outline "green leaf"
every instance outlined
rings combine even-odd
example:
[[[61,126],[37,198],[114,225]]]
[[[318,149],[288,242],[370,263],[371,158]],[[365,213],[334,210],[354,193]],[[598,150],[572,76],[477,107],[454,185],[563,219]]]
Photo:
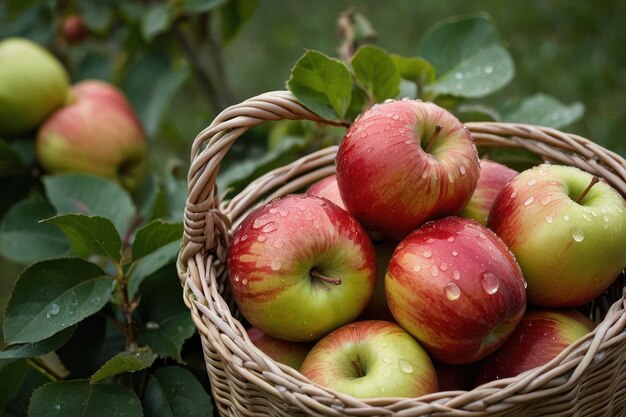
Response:
[[[392,61],[403,79],[415,82],[419,85],[422,86],[432,83],[435,79],[435,69],[426,59],[418,57],[406,57],[395,54],[390,54]]]
[[[23,168],[22,158],[18,152],[0,137],[0,177],[2,177],[17,174],[21,172]]]
[[[346,118],[351,121],[361,114],[365,109],[366,104],[368,101],[368,94],[361,88],[357,85],[354,85],[352,91],[352,95],[349,108],[347,113]]]
[[[177,240],[168,243],[151,252],[140,259],[132,263],[128,272],[128,292],[130,297],[134,297],[144,279],[168,264],[172,264],[176,261],[180,248],[182,236],[180,234]]]
[[[168,217],[168,206],[167,197],[162,185],[157,180],[154,176],[150,176],[142,185],[138,191],[138,198],[141,202],[140,207],[141,216],[145,221],[150,222],[157,219]]]
[[[291,72],[291,76],[287,83],[287,87],[301,103],[315,113],[327,119],[343,119],[349,106],[352,92],[352,83],[349,70],[344,64],[317,51],[309,50],[297,61]]]
[[[141,345],[148,346],[161,357],[170,357],[182,363],[181,350],[185,341],[194,334],[195,328],[189,312],[182,299],[182,290],[175,266],[170,265],[147,278],[142,286],[142,296],[141,303],[137,310],[138,322],[143,323],[138,326],[138,340]]]
[[[103,307],[111,297],[114,281],[112,277],[106,275],[98,266],[78,258],[63,258],[39,262],[30,266],[18,278],[5,312],[3,331],[7,344],[30,343],[41,341],[95,313]]]
[[[510,122],[517,122],[538,125],[555,128],[560,128],[568,125],[580,119],[583,115],[585,110],[582,103],[576,102],[570,105],[565,105],[555,98],[551,96],[540,93],[539,93],[524,99],[515,105],[505,107],[502,112],[503,116],[503,121]]]
[[[70,241],[75,253],[80,256],[85,257],[95,254],[107,257],[117,262],[121,260],[121,239],[112,222],[104,217],[96,216],[91,217],[81,214],[66,214],[48,218],[41,222],[57,225],[63,231]]]
[[[254,13],[258,6],[259,2],[258,0],[229,0],[224,6],[220,8],[219,12],[221,36],[222,45],[226,45],[236,38],[243,26],[247,23]]]
[[[4,411],[6,403],[18,392],[28,370],[28,366],[26,360],[19,360],[7,364],[0,368],[0,388],[0,412]],[[0,415],[4,416],[4,414],[0,414]]]
[[[43,182],[49,199],[59,214],[74,213],[102,216],[112,221],[120,235],[124,235],[128,229],[136,212],[135,208],[130,196],[119,184],[101,177],[77,174],[64,175],[44,177]]]
[[[101,381],[105,379],[122,373],[138,371],[150,367],[156,358],[156,355],[149,349],[142,352],[121,352],[107,362],[90,378],[90,382],[93,384]]]
[[[428,87],[429,92],[436,94],[447,94],[463,97],[481,97],[496,91],[512,80],[514,73],[514,65],[511,57],[507,50],[498,45],[498,39],[495,29],[488,16],[482,13],[449,18],[439,23],[430,29],[420,47],[420,56],[431,62],[435,69],[438,77],[437,81]]]
[[[385,99],[394,97],[399,93],[400,75],[392,60],[386,51],[381,48],[370,45],[366,45],[357,50],[351,61],[357,83],[368,92],[369,96],[377,103]]]
[[[146,386],[144,397],[144,404],[146,417],[209,417],[213,415],[211,399],[198,380],[186,369],[175,366],[161,368],[151,375]]]
[[[183,0],[183,6],[186,11],[193,14],[205,13],[215,9],[223,5],[228,0]]]
[[[139,229],[136,234],[132,249],[133,259],[135,261],[146,256],[169,243],[176,241],[180,241],[183,233],[183,227],[182,223],[168,223],[162,220],[156,220]]]
[[[62,232],[52,225],[42,224],[38,221],[56,215],[53,208],[47,201],[22,200],[11,207],[0,223],[0,253],[6,258],[18,263],[27,265],[40,260],[62,256],[70,253],[70,245]]]
[[[109,30],[113,20],[113,10],[110,3],[106,1],[99,1],[97,2],[77,2],[78,10],[86,26],[92,31],[98,34],[102,35],[106,34]]]
[[[149,137],[155,136],[160,126],[162,120],[175,94],[191,75],[187,66],[174,67],[167,55],[160,53],[153,53],[142,57],[127,69],[123,87],[129,98]]]
[[[463,103],[456,109],[455,114],[462,122],[487,121],[501,121],[501,116],[497,110],[491,107],[481,103]]]
[[[512,80],[515,72],[513,61],[508,51],[499,45],[494,45],[481,50],[471,57],[461,62],[451,71],[444,74],[434,83],[428,86],[427,90],[436,94],[449,94],[455,96],[476,98],[488,95],[502,88]]]
[[[39,342],[11,346],[7,349],[0,351],[0,360],[6,359],[23,358],[28,358],[37,357],[48,353],[54,351],[64,345],[72,336],[75,330],[75,326],[72,326],[55,334],[52,336]]]
[[[143,39],[144,38],[148,43],[156,36],[166,31],[170,27],[169,7],[170,7],[168,3],[160,3],[152,4],[148,7],[148,11],[143,15],[141,25]]]
[[[140,402],[135,393],[119,384],[102,383],[92,384],[84,380],[74,380],[49,383],[35,390],[29,406],[28,417],[63,417],[70,416],[93,417],[108,417],[112,416],[139,417],[143,416]]]

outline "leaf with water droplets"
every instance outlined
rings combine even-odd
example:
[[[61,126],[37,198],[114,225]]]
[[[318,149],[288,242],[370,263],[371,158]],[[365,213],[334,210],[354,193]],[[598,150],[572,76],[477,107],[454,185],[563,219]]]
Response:
[[[29,417],[64,417],[68,416],[99,417],[119,416],[130,417],[143,417],[140,401],[133,392],[120,384],[105,383],[91,384],[85,380],[67,381],[52,382],[34,390],[29,406],[28,413]]]
[[[576,102],[569,105],[565,105],[555,98],[551,96],[539,93],[526,98],[515,104],[511,104],[505,107],[502,111],[503,121],[510,122],[517,122],[559,128],[569,125],[578,120],[584,115],[584,107],[582,103]]]
[[[366,45],[357,50],[351,61],[357,83],[368,92],[369,96],[376,102],[395,97],[399,93],[400,79],[400,75],[389,55],[384,49],[370,45]]]
[[[149,377],[144,396],[144,404],[146,417],[208,417],[213,415],[213,411],[210,397],[196,378],[186,369],[175,366],[170,366],[158,370]]]
[[[99,368],[98,371],[91,376],[90,381],[93,384],[101,381],[105,379],[122,373],[131,372],[135,372],[150,367],[156,358],[156,355],[148,348],[139,352],[120,352]]]
[[[8,344],[39,342],[97,312],[109,301],[114,285],[114,278],[105,274],[98,266],[78,258],[62,258],[40,262],[32,265],[22,272],[15,285],[5,313],[3,330],[5,339]]]

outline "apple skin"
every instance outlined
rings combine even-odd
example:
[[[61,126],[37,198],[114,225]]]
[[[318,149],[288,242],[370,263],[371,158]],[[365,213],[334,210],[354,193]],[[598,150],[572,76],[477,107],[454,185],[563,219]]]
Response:
[[[69,90],[69,78],[68,73],[57,58],[40,45],[24,38],[13,37],[0,41],[0,136],[15,136],[29,133],[38,127],[42,121],[56,109],[62,106],[67,99]]]
[[[459,215],[463,217],[471,218],[487,226],[488,216],[495,199],[506,183],[516,176],[518,172],[502,164],[488,160],[480,160],[480,173],[477,185],[471,199]]]
[[[373,241],[377,264],[377,273],[376,286],[374,291],[374,295],[359,318],[361,320],[374,320],[395,321],[389,309],[385,293],[385,288],[384,284],[387,267],[397,245],[397,241],[386,240],[379,242]]]
[[[372,297],[376,281],[376,260],[373,247],[365,231],[351,215],[326,199],[303,194],[285,196],[255,210],[246,217],[235,232],[227,253],[230,282],[234,298],[243,316],[255,327],[270,336],[290,341],[312,341],[317,340],[344,324],[354,320],[363,310]],[[311,275],[313,270],[327,277],[338,278],[342,281],[337,285]]]
[[[579,205],[575,201],[592,181],[592,175],[573,167],[553,165],[540,165],[521,173],[505,186],[494,203],[489,220],[489,226],[508,246],[515,255],[521,267],[528,285],[528,304],[552,307],[573,307],[589,302],[609,287],[626,264],[626,203],[621,195],[602,180],[593,186]]]
[[[427,354],[417,341],[397,324],[384,321],[373,320],[350,323],[336,330],[317,342],[305,359],[300,372],[313,382],[325,387],[360,398],[393,397],[415,397],[437,391],[437,378],[432,362]]]
[[[512,335],[502,347],[484,360],[480,365],[475,378],[475,385],[480,385],[484,383],[498,379],[513,377],[525,371],[545,364],[554,358],[568,346],[594,329],[595,325],[589,318],[574,310],[561,310],[537,309],[525,313]]]
[[[147,165],[147,144],[143,130],[137,117],[122,92],[109,83],[93,80],[88,80],[76,84],[72,88],[73,102],[57,111],[39,128],[36,144],[36,152],[38,160],[44,169],[52,174],[74,172],[93,174],[118,180],[128,189],[134,189],[140,181]]]
[[[526,306],[524,282],[521,271],[513,256],[499,238],[490,230],[471,219],[451,216],[426,223],[399,243],[388,266],[385,282],[385,288],[390,310],[398,323],[410,333],[417,338],[435,360],[452,364],[462,364],[480,360],[497,349],[512,332],[521,318]]]
[[[276,361],[282,363],[295,369],[299,370],[306,356],[312,347],[312,343],[301,343],[291,342],[275,338],[264,334],[256,328],[252,327],[247,329],[247,334],[250,340],[254,345],[271,358]]]
[[[382,232],[393,239],[400,240],[414,229],[428,220],[459,213],[470,199],[479,178],[479,162],[474,142],[468,131],[460,121],[446,110],[434,104],[413,100],[401,100],[373,106],[352,124],[339,147],[337,157],[337,177],[340,193],[347,208],[367,230]]]
[[[338,186],[337,181],[336,175],[331,175],[320,180],[310,186],[306,192],[306,194],[313,195],[320,197],[325,198],[345,210],[346,208],[341,197]]]

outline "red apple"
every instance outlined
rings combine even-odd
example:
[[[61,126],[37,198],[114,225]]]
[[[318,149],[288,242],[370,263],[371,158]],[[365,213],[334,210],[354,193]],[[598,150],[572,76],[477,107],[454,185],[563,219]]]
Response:
[[[42,125],[39,131],[36,144],[37,157],[41,165],[51,174],[71,172],[88,173],[119,180],[126,188],[133,189],[138,185],[147,164],[147,145],[143,130],[134,112],[121,91],[110,84],[100,81],[91,80],[80,82],[72,87],[74,102],[57,111]]]
[[[522,172],[506,185],[495,201],[490,214],[489,225],[507,245],[515,255],[521,267],[528,285],[528,303],[550,307],[571,307],[588,303],[607,289],[626,265],[626,201],[618,192],[605,182],[599,181],[590,174],[574,167],[553,165],[542,165]]]
[[[483,361],[476,375],[475,384],[479,385],[493,380],[516,376],[525,371],[545,364],[554,358],[565,348],[591,331],[596,326],[591,320],[575,310],[553,310],[541,309],[528,311],[522,318],[512,335],[502,347]]]
[[[338,187],[336,175],[332,175],[322,179],[310,186],[306,193],[306,194],[313,195],[320,197],[325,198],[345,210],[346,208],[341,198]]]
[[[478,366],[478,362],[474,362],[467,364],[463,364],[455,365],[434,361],[434,366],[436,371],[439,384],[439,391],[447,391],[470,390],[473,388],[474,378]]]
[[[389,397],[415,397],[437,391],[437,378],[431,360],[417,341],[397,324],[383,321],[360,321],[343,326],[325,337],[316,344],[305,359],[300,372],[313,382],[325,387],[360,398]]]
[[[518,172],[499,163],[487,160],[480,160],[480,176],[475,190],[470,201],[461,212],[460,216],[474,219],[484,225],[487,225],[488,216],[494,201],[499,193],[505,185],[509,181],[518,174]]]
[[[460,212],[470,199],[479,178],[479,161],[474,143],[468,131],[461,122],[446,110],[434,104],[413,100],[401,100],[374,106],[353,123],[340,145],[337,156],[337,177],[340,193],[347,208],[367,230],[378,231],[399,241],[414,229],[428,220]]]
[[[491,231],[474,220],[456,217],[448,217],[427,223],[412,233],[398,245],[389,264],[385,281],[386,293],[390,309],[397,322],[419,340],[434,358],[445,363],[460,364],[479,360],[496,350],[512,332],[523,314],[526,304],[524,282],[521,271],[513,256],[501,240]]]
[[[274,360],[289,366],[297,370],[300,368],[304,359],[312,347],[311,343],[299,343],[286,341],[268,336],[264,334],[259,330],[253,327],[246,330],[250,340],[255,346]]]
[[[302,194],[285,196],[255,210],[246,217],[235,232],[227,253],[230,282],[235,300],[243,316],[255,327],[270,336],[291,341],[310,341],[317,340],[342,325],[354,320],[363,310],[372,297],[376,281],[376,261],[373,247],[365,231],[349,213],[325,199]]]

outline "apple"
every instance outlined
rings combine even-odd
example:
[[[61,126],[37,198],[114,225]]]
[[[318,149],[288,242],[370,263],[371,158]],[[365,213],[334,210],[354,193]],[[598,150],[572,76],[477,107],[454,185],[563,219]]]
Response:
[[[350,323],[336,330],[319,341],[306,357],[301,368],[301,373],[313,382],[325,387],[360,398],[391,397],[415,397],[437,391],[437,378],[432,362],[427,354],[417,341],[397,324],[384,321],[373,320]]]
[[[390,310],[398,323],[410,333],[417,338],[435,360],[452,364],[462,364],[480,360],[497,349],[510,335],[521,318],[526,306],[524,282],[520,268],[506,246],[493,232],[472,219],[451,216],[427,223],[416,230],[399,243],[388,266],[385,282],[385,289]]]
[[[69,75],[58,59],[40,45],[24,38],[13,37],[0,41],[0,136],[15,136],[28,133],[33,130],[50,114],[56,109],[63,105],[67,98],[69,89]]]
[[[471,198],[479,177],[479,162],[474,142],[468,131],[460,121],[446,110],[434,104],[417,100],[401,100],[373,106],[352,124],[339,147],[337,157],[337,179],[341,196],[349,212],[354,215],[366,230],[379,231],[399,241],[414,229],[428,220],[459,213]]]
[[[539,309],[529,311],[524,315],[512,335],[502,347],[484,360],[480,365],[475,378],[475,386],[494,380],[515,376],[530,369],[546,364],[568,346],[591,331],[596,326],[589,318],[574,310],[560,310]]]
[[[453,365],[435,361],[433,362],[436,372],[439,385],[439,391],[447,391],[470,390],[473,388],[474,379],[479,362],[475,362],[464,364]]]
[[[140,181],[147,164],[147,142],[141,125],[133,110],[121,91],[109,83],[93,80],[78,83],[72,87],[73,102],[57,111],[39,128],[36,144],[36,152],[38,160],[44,169],[53,174],[71,172],[89,173],[118,180],[128,189],[134,189]]]
[[[260,350],[276,361],[289,366],[297,370],[301,367],[302,363],[312,346],[310,343],[299,343],[286,341],[266,335],[256,328],[253,327],[246,330],[250,341]]]
[[[504,165],[488,160],[480,160],[480,173],[477,185],[470,201],[461,212],[460,216],[474,219],[483,225],[487,225],[488,216],[495,199],[506,183],[518,174],[518,172]]]
[[[581,305],[592,300],[609,287],[626,264],[626,203],[621,195],[608,184],[577,168],[565,166],[543,164],[522,172],[504,187],[494,203],[489,220],[489,225],[509,247],[519,262],[528,285],[528,303],[551,307],[571,307]]]
[[[61,27],[61,33],[64,39],[71,43],[80,42],[86,37],[87,33],[87,28],[81,16],[77,14],[72,14],[65,17],[62,22]]]
[[[337,182],[336,174],[329,176],[322,179],[310,186],[306,192],[306,194],[314,195],[316,196],[325,198],[332,202],[338,206],[345,210],[346,208],[341,198]]]
[[[229,278],[234,298],[243,316],[255,327],[270,336],[290,341],[312,341],[317,340],[344,324],[354,320],[363,310],[372,297],[376,281],[376,260],[374,250],[366,232],[349,213],[323,198],[302,194],[279,198],[251,212],[237,228],[227,252]]]
[[[362,320],[376,320],[395,321],[389,309],[385,293],[385,288],[384,284],[387,267],[397,244],[396,241],[387,240],[382,242],[373,241],[377,264],[377,276],[374,294],[372,298],[359,318]]]

